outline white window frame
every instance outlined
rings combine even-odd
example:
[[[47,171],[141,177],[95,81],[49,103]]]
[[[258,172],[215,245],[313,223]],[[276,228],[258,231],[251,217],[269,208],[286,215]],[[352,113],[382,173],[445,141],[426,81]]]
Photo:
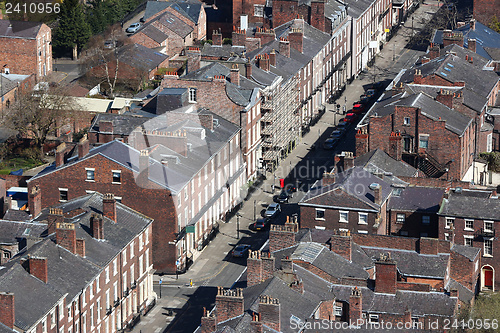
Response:
[[[121,184],[121,170],[111,170],[112,174],[112,184]],[[114,174],[117,173],[119,174],[120,181],[118,182],[114,181],[114,177],[115,179]]]
[[[122,253],[123,262],[123,266],[125,266],[127,263],[127,248],[125,247]]]
[[[317,208],[315,210],[315,220],[323,220],[324,222],[325,218],[325,209]],[[323,217],[318,217],[318,212],[322,212],[323,213]]]
[[[90,182],[95,182],[95,168],[85,168],[86,173],[86,177],[85,181]],[[92,173],[92,178],[89,178],[89,171],[93,172]]]
[[[131,260],[134,256],[134,241],[132,241],[130,245],[130,258]]]
[[[358,233],[361,234],[368,234],[368,231],[366,230],[358,230]]]
[[[474,236],[470,235],[466,235],[462,236],[464,237],[464,245],[467,246],[471,246],[471,247],[473,246],[473,242]],[[467,244],[467,240],[471,241],[470,242],[470,245]]]
[[[94,296],[94,294],[93,281],[92,281],[89,286],[89,300],[92,300]]]
[[[53,328],[56,324],[55,315],[55,309],[53,309],[50,314],[50,326],[52,330]]]
[[[140,234],[139,237],[139,251],[142,251],[143,249],[143,238],[144,240],[143,234]]]
[[[422,224],[429,225],[430,223],[430,216],[428,215],[422,215]]]
[[[260,5],[254,4],[254,17],[263,17],[264,15],[264,5]]]
[[[410,126],[410,118],[408,117],[404,117],[403,125],[406,126]]]
[[[42,333],[47,333],[47,319],[46,317],[41,321],[42,329]]]
[[[343,307],[341,306],[334,305],[334,312],[335,316],[337,316],[341,317],[343,313]]]
[[[474,219],[465,219],[464,222],[464,230],[467,231],[474,231]],[[468,227],[467,224],[468,223],[472,223],[472,228]]]
[[[445,217],[445,229],[451,229],[451,228],[454,224],[454,222],[455,218]]]
[[[349,221],[349,211],[339,211],[339,223],[348,223]],[[342,217],[344,213],[346,216],[346,217],[344,220]]]
[[[118,272],[118,265],[116,257],[113,261],[113,276],[116,276]]]
[[[406,217],[404,213],[397,213],[396,216],[396,223],[405,223],[406,221]]]
[[[369,319],[367,320],[371,323],[375,323],[379,322],[379,315],[377,314],[369,314]]]
[[[493,251],[492,253],[493,247],[493,239],[492,237],[490,238],[484,238],[483,251],[483,257],[493,257]],[[487,249],[487,243],[492,245],[490,250],[489,247]],[[488,249],[488,251],[486,250]]]
[[[428,149],[429,145],[429,135],[427,134],[420,134],[419,137],[419,148]],[[422,142],[426,142],[425,148],[422,144]]]
[[[59,201],[62,202],[67,202],[69,198],[69,193],[68,188],[61,188],[57,189],[59,190]],[[66,192],[66,200],[62,199],[61,200],[61,196],[62,192]]]
[[[189,97],[188,95],[189,101],[189,103],[197,103],[197,88],[195,87],[189,87],[188,89],[189,91],[188,90]]]
[[[444,233],[444,240],[449,241],[450,240],[450,236],[449,233]]]
[[[368,225],[368,213],[362,213],[358,212],[358,224],[361,225]],[[365,220],[363,223],[362,218],[363,216],[365,219]]]
[[[109,266],[105,268],[105,282],[108,283],[110,282],[110,277]]]
[[[485,220],[484,223],[484,231],[488,231],[493,232],[494,230],[494,223],[493,221]],[[491,226],[491,228],[487,228],[487,224],[489,226]]]

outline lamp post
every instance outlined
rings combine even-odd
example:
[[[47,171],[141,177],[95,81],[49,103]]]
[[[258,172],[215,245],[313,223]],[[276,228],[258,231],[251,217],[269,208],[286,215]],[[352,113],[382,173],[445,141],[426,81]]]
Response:
[[[254,200],[254,204],[253,217],[254,222],[256,219],[256,200]]]
[[[240,218],[240,214],[238,212],[237,217],[237,239],[241,238],[239,236],[240,227],[239,229]]]
[[[412,15],[412,39],[414,36],[414,18]]]
[[[0,112],[3,119],[3,106],[4,102],[3,87],[3,76],[4,68],[6,68],[7,64],[4,64],[1,69],[0,72],[0,94],[1,98],[0,105]]]

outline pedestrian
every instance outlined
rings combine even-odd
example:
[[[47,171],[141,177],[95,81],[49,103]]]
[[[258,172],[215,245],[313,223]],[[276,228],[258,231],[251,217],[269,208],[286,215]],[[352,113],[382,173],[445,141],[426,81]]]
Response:
[[[271,186],[272,192],[274,195],[275,191],[275,185],[273,184]]]

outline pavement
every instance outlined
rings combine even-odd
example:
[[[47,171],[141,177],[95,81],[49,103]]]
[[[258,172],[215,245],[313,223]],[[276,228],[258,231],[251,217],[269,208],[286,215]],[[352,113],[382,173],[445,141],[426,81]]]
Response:
[[[321,144],[329,135],[342,116],[335,112],[334,104],[346,105],[348,109],[363,94],[367,86],[375,81],[383,81],[387,83],[403,68],[411,66],[424,52],[420,50],[414,50],[405,47],[412,33],[411,19],[406,22],[386,45],[376,58],[374,66],[357,77],[352,83],[348,85],[341,96],[332,104],[327,104],[325,112],[321,118],[301,140],[294,150],[282,162],[274,174],[266,173],[267,177],[243,204],[240,210],[239,227],[238,232],[238,217],[234,216],[220,226],[220,233],[200,253],[196,253],[197,259],[187,272],[178,276],[172,275],[154,275],[154,289],[158,297],[156,307],[136,325],[132,331],[140,333],[155,332],[192,332],[199,324],[203,308],[213,308],[217,285],[227,288],[246,285],[236,281],[245,279],[246,259],[231,258],[230,252],[236,244],[249,243],[254,251],[266,245],[269,232],[253,232],[248,229],[248,225],[254,221],[254,213],[258,218],[279,192],[272,193],[271,184],[279,185],[277,178],[285,178],[289,181],[300,179],[301,185],[289,204],[283,205],[283,211],[272,223],[283,224],[287,216],[298,212],[297,202],[301,199],[308,189],[324,172],[332,170],[334,154],[343,151],[354,151],[354,126],[350,127],[345,138],[335,150],[322,150]],[[429,20],[438,8],[438,1],[428,1],[415,11],[413,32],[417,34],[421,26],[421,18]]]

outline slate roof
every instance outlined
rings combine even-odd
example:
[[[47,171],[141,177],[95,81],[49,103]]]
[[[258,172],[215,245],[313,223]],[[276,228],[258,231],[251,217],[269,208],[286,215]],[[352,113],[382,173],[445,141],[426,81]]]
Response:
[[[375,212],[379,211],[380,206],[374,202],[374,197],[373,190],[369,189],[371,184],[376,183],[381,186],[382,199],[382,203],[388,199],[392,191],[391,184],[382,179],[359,167],[356,166],[338,175],[338,178],[335,184],[323,186],[323,181],[319,180],[314,187],[310,189],[304,197],[299,203],[299,205],[308,205],[332,207],[349,210],[355,210],[362,209]]]
[[[173,131],[172,128],[185,128],[187,132],[187,142],[191,144],[191,150],[184,156],[164,146],[157,145],[153,146],[146,145],[150,150],[149,179],[161,186],[170,190],[175,193],[181,191],[184,187],[199,170],[239,131],[239,127],[220,117],[206,110],[199,110],[198,114],[210,114],[217,120],[219,125],[212,130],[205,129],[205,136],[202,140],[200,133],[203,128],[200,123],[182,121],[169,124],[166,119],[168,113],[155,117],[140,125],[139,130],[157,130],[162,132]],[[122,142],[116,140],[90,150],[88,155],[81,159],[73,158],[59,168],[55,168],[55,164],[50,165],[30,180],[35,179],[49,173],[75,164],[99,154],[133,171],[138,174],[139,168],[139,159],[140,151]],[[174,158],[177,162],[166,165],[162,163],[163,155]]]
[[[158,43],[162,43],[164,41],[168,38],[168,35],[157,28],[153,25],[149,24],[141,30],[139,31],[141,32],[152,39],[156,42]]]
[[[0,38],[16,38],[31,39],[35,39],[43,23],[37,22],[24,21],[4,20],[0,20]]]
[[[174,33],[178,35],[179,37],[184,38],[190,34],[194,29],[179,18],[167,10],[166,12],[160,15],[156,18],[147,23],[146,22],[146,26],[154,23],[160,24],[164,26]]]
[[[468,62],[477,68],[481,69],[489,63],[489,59],[488,59],[469,49],[455,44],[451,44],[443,48],[440,53],[442,55],[449,53],[454,53],[458,57],[462,59],[466,59],[466,57],[471,58],[472,56],[472,63]]]
[[[159,12],[171,6],[173,2],[165,1],[147,1],[145,12],[143,19],[146,21],[151,17],[158,13]]]
[[[25,211],[24,210],[20,210],[8,209],[3,218],[4,220],[11,221],[26,221],[30,219],[30,215]]]
[[[151,71],[155,69],[163,62],[168,59],[167,55],[154,51],[146,47],[139,44],[130,44],[122,46],[118,49],[117,56],[121,62],[125,63],[132,67],[140,70]]]
[[[390,96],[390,93],[386,93],[379,100],[368,112],[364,117],[358,126],[361,126],[368,123],[370,117],[384,117],[394,113],[396,106],[412,107],[419,108],[422,114],[427,117],[436,121],[440,119],[445,121],[445,128],[460,136],[463,134],[472,121],[472,119],[464,115],[459,112],[449,108],[445,105],[438,102],[429,96],[423,93],[419,93],[411,95],[405,93],[401,93],[394,96]]]
[[[444,199],[438,214],[444,216],[483,219],[496,221],[500,221],[500,199],[490,198],[486,198],[476,191],[469,191],[463,190],[461,194],[454,191],[450,191],[448,199]]]
[[[350,277],[364,279],[368,279],[368,273],[362,268],[350,262],[341,256],[331,251],[321,244],[314,242],[301,242],[294,251],[291,258],[308,262],[330,275],[337,278]]]
[[[233,57],[231,56],[237,55],[242,57],[245,50],[245,46],[235,46],[227,44],[224,44],[220,46],[216,45],[212,45],[208,43],[203,45],[201,52],[202,57],[228,58]]]
[[[451,83],[462,81],[465,82],[465,86],[479,95],[487,98],[497,83],[499,79],[498,75],[492,71],[482,70],[471,64],[461,57],[450,54],[446,54],[421,65],[416,65],[409,69],[405,70],[400,79],[396,84],[413,82],[415,71],[418,68],[421,72],[423,77],[430,75],[436,75]]]
[[[346,3],[348,7],[347,9],[348,15],[354,18],[357,18],[361,16],[370,6],[374,1],[370,0],[347,0],[343,2]]]
[[[445,288],[448,292],[451,290],[458,290],[459,293],[458,296],[461,301],[465,303],[469,303],[474,299],[475,295],[475,293],[453,279],[450,279],[449,283],[448,284]]]
[[[33,237],[40,237],[44,232],[47,228],[47,224],[43,223],[35,222],[30,222],[22,221],[24,222],[10,221],[5,219],[5,216],[4,219],[0,221],[0,243],[9,244],[13,243],[17,243],[20,238]]]
[[[96,116],[92,122],[89,132],[100,132],[99,126],[101,121],[112,121],[113,125],[113,134],[124,135],[128,135],[136,128],[141,125],[145,122],[149,120],[148,118],[129,115],[106,113],[101,113],[96,115]]]
[[[0,323],[0,333],[16,333],[16,331],[12,329],[11,329],[2,323]]]
[[[439,209],[441,200],[445,191],[445,189],[425,187],[408,187],[402,190],[399,196],[392,195],[388,204],[388,208],[392,210],[417,212],[436,213]]]
[[[0,291],[5,292],[14,293],[15,297],[15,326],[25,331],[32,327],[39,319],[46,315],[49,310],[65,296],[51,284],[47,284],[29,274],[17,261],[13,260],[0,269]]]
[[[488,100],[486,97],[482,96],[471,90],[466,87],[460,87],[438,86],[428,85],[406,84],[404,88],[410,94],[416,94],[421,92],[426,94],[435,99],[440,90],[443,89],[453,92],[457,92],[462,91],[464,99],[463,104],[468,107],[477,112],[479,115],[488,104]]]
[[[457,244],[453,244],[451,250],[457,253],[462,255],[472,261],[477,257],[481,251],[481,249],[479,248],[473,247]]]
[[[422,255],[415,251],[394,249],[390,248],[377,247],[361,246],[363,251],[374,260],[379,259],[381,254],[385,254],[389,253],[391,258],[396,262],[398,271],[404,276],[419,277],[424,277],[438,279],[445,279],[449,256],[449,254],[427,255]]]
[[[490,59],[491,58],[484,48],[487,47],[500,48],[500,34],[481,23],[476,21],[474,30],[471,29],[470,23],[468,23],[462,27],[455,29],[454,32],[462,32],[464,39],[464,46],[468,48],[468,39],[476,39],[476,53],[485,58]],[[443,31],[438,29],[435,33],[433,40],[434,43],[443,44]]]
[[[171,7],[195,23],[197,23],[198,19],[201,9],[202,4],[198,1],[194,0],[178,0],[176,1],[149,1],[147,2],[144,16],[144,20],[146,20],[154,15],[159,12],[169,7]]]
[[[498,48],[486,47],[484,48],[487,53],[492,60],[496,61],[500,61],[500,47]]]
[[[380,173],[388,172],[392,173],[396,177],[402,176],[409,177],[414,177],[418,170],[406,163],[402,161],[398,161],[389,156],[386,152],[378,148],[358,157],[354,161],[354,165],[357,166],[362,167],[366,170],[372,173],[377,172],[382,172]]]

